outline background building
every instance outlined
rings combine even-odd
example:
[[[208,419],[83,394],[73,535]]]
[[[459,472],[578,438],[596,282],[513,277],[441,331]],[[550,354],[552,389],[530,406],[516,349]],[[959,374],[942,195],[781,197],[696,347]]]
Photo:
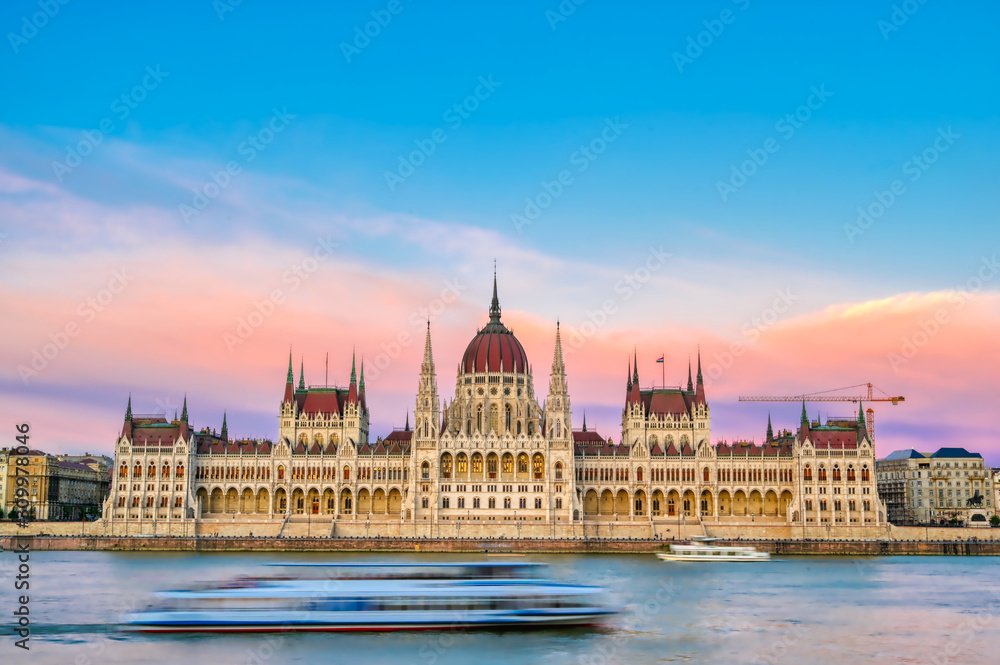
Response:
[[[35,520],[79,520],[89,516],[98,517],[108,491],[108,465],[111,459],[101,456],[54,456],[38,450],[30,450],[27,455],[19,456],[28,458],[28,464],[20,467],[27,470],[27,475],[19,476],[27,479],[29,511],[33,511]],[[0,454],[0,468],[3,472],[3,509],[7,515],[15,505],[16,474],[14,461],[18,456],[5,448]]]
[[[980,454],[967,452],[964,448],[948,447],[932,453],[923,453],[910,449],[895,451],[877,463],[878,491],[886,505],[891,523],[900,525],[961,523],[972,524],[988,521],[995,512],[997,498],[993,479]]]

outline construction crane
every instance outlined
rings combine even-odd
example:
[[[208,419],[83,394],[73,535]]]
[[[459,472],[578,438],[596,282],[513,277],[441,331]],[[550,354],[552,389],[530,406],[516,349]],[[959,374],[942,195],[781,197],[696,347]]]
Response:
[[[740,396],[738,401],[757,402],[769,401],[776,402],[807,401],[832,402],[891,402],[894,406],[906,400],[904,396],[892,396],[869,383],[865,383],[836,389],[795,396]],[[870,405],[866,412],[867,427],[869,439],[874,443],[875,429],[875,414]],[[830,393],[848,390],[855,388],[867,388],[866,395],[828,395]],[[876,396],[875,389],[879,392],[881,396]]]

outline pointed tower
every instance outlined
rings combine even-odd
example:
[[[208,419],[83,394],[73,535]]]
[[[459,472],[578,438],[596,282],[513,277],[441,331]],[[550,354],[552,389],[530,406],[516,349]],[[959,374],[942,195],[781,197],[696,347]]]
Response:
[[[409,421],[408,414],[409,416],[409,412],[407,409],[406,416],[404,430],[405,431],[410,431]]]
[[[125,416],[125,421],[130,423],[133,417],[132,413],[131,400],[131,395],[129,394],[126,413]]]
[[[348,399],[348,404],[357,404],[358,400],[358,391],[356,369],[356,355],[352,350],[352,367],[349,386]]]
[[[294,379],[292,363],[292,352],[290,347],[288,369],[284,396],[282,402],[285,403],[289,403],[293,400],[294,392]]]
[[[304,359],[300,359],[300,377],[299,381],[298,390],[305,390],[306,388],[304,377]]]
[[[687,392],[694,393],[694,387],[692,379],[692,369],[690,357],[689,357],[688,377],[687,384]]]
[[[697,360],[696,399],[695,401],[696,405],[707,404],[706,399],[701,362],[700,349],[699,347]]]
[[[560,324],[557,320],[555,343],[548,395],[545,401],[545,414],[546,436],[552,442],[567,445],[571,442],[572,438],[570,398],[561,342],[561,335]]]
[[[181,416],[180,417],[181,422],[187,423],[189,419],[187,406],[186,399],[186,393],[184,396]]]
[[[228,441],[227,413],[224,410],[224,416],[220,434],[220,436],[224,441]]]
[[[439,426],[443,427],[437,386],[435,365],[433,359],[430,323],[428,319],[425,338],[425,345],[416,398],[415,419],[416,433],[415,437],[421,441],[432,442],[437,440]]]
[[[766,442],[772,442],[774,439],[772,424],[770,414],[769,412],[768,417],[768,421],[766,437]]]
[[[586,418],[586,414],[584,410],[583,417],[582,430],[583,432],[587,432]]]
[[[638,372],[637,353],[635,350],[632,368],[633,372],[630,390],[630,397],[629,402],[637,407],[641,407],[642,403]]]
[[[806,409],[805,401],[803,398],[802,403],[802,408],[800,422],[800,442],[803,441],[810,436],[810,423]]]
[[[859,442],[864,438],[872,439],[867,424],[863,404],[864,403],[859,401],[859,408],[857,428],[858,430],[858,440]]]

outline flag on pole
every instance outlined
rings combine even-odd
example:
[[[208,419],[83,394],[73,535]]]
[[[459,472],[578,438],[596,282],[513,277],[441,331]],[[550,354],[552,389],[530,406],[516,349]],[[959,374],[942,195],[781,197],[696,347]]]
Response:
[[[661,356],[660,358],[655,361],[658,363],[664,363],[664,356]]]

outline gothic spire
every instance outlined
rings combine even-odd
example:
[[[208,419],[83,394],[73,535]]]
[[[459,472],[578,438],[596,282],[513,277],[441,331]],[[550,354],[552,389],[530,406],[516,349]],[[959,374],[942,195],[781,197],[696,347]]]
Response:
[[[583,432],[587,432],[586,418],[586,414],[584,410],[583,416],[583,420],[582,429]]]
[[[433,372],[433,366],[434,366],[432,353],[430,320],[428,318],[425,341],[425,345],[422,371],[429,371]]]
[[[631,361],[629,361],[627,372],[627,391],[631,392],[632,386],[632,378]]]
[[[300,372],[299,387],[298,385],[299,390],[305,390],[306,386],[304,380],[304,358],[300,362]]]
[[[409,411],[407,410],[406,414],[406,418],[404,431],[410,431],[410,429],[408,417]]]
[[[290,346],[289,359],[288,370],[286,383],[290,384],[294,383],[294,379],[292,361],[292,352]]]
[[[365,390],[364,369],[364,361],[362,357],[360,371],[359,390],[362,394]]]
[[[553,373],[565,373],[565,368],[561,343],[560,324],[557,319],[557,324],[555,344],[555,349],[552,369]]]
[[[125,422],[131,422],[132,420],[131,396],[129,393],[127,408],[125,416]]]
[[[186,401],[186,393],[185,393],[183,401],[182,411],[180,419],[183,423],[188,421],[188,413]]]
[[[637,352],[634,348],[633,378],[633,382],[637,387],[639,383],[637,356]]]
[[[350,383],[352,384],[356,383],[357,379],[356,374],[356,354],[352,349],[352,368],[351,372]]]
[[[687,388],[687,392],[693,392],[694,388],[692,380],[692,370],[691,361],[689,355],[689,360]]]
[[[700,350],[700,345],[698,349],[697,364],[697,381],[699,384],[703,383],[703,377],[702,372]]]
[[[224,416],[221,430],[220,435],[224,441],[228,441],[228,432],[226,412],[224,410]]]
[[[768,420],[767,433],[766,440],[769,442],[774,440],[772,424],[770,414],[770,413],[768,415]]]
[[[495,265],[494,275],[493,293],[490,310],[490,318],[491,322],[500,322],[501,311],[498,299],[497,286],[496,266]]]
[[[859,434],[868,437],[868,433],[869,435],[863,404],[864,403],[859,401],[859,405],[858,424]]]

